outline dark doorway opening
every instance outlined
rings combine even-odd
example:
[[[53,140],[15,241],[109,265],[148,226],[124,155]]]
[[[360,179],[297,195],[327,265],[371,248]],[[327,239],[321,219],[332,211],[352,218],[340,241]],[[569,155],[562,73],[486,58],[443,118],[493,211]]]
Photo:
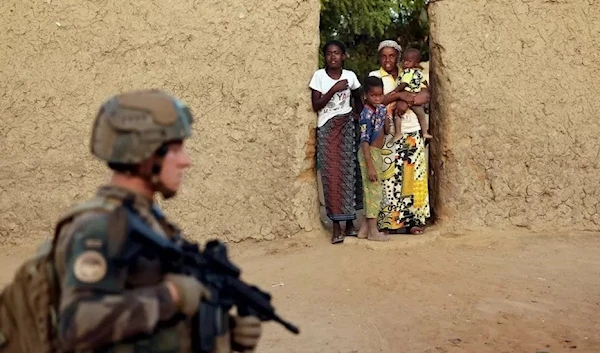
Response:
[[[429,117],[430,131],[436,132],[435,83],[435,77],[430,58],[430,31],[428,11],[429,0],[321,0],[320,35],[321,46],[329,40],[335,39],[344,43],[347,48],[347,58],[344,64],[344,68],[353,71],[358,77],[362,84],[368,73],[379,68],[377,48],[382,40],[391,39],[399,43],[404,51],[409,48],[415,48],[421,51],[423,71],[428,79],[432,99],[426,107]],[[437,136],[428,143],[427,147],[428,185],[429,193],[430,215],[427,224],[434,224],[437,218],[438,192],[439,176],[434,168],[439,164],[431,158],[437,159],[441,136]],[[327,226],[330,222],[325,215],[322,191],[320,186],[321,212],[321,219]],[[319,49],[319,69],[324,67],[323,51]]]

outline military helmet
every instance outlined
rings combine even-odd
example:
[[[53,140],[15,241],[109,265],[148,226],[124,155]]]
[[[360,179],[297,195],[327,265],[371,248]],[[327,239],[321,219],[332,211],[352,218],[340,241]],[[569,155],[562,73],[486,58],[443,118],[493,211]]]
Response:
[[[178,99],[158,90],[142,90],[126,92],[112,97],[102,104],[95,118],[91,139],[91,150],[93,155],[109,163],[122,164],[138,164],[150,157],[166,142],[187,139],[191,134],[191,125],[193,121],[190,110]]]

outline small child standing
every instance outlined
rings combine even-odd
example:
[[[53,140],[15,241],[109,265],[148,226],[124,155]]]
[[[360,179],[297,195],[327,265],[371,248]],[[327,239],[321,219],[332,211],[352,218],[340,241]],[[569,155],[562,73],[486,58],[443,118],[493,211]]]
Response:
[[[428,84],[419,68],[420,67],[421,55],[418,49],[410,48],[403,55],[402,63],[403,73],[399,76],[397,86],[395,92],[407,91],[413,93],[419,93],[423,87],[427,88]],[[400,102],[396,103],[394,118],[394,142],[398,141],[401,137],[401,116],[404,115],[409,108],[416,114],[425,139],[431,139],[433,136],[429,134],[427,118],[423,107],[415,105],[410,106],[405,102]]]
[[[376,241],[388,241],[389,237],[379,232],[377,225],[377,220],[381,207],[383,192],[381,178],[383,163],[382,150],[385,140],[385,135],[389,130],[389,121],[386,117],[386,107],[382,105],[383,99],[383,81],[379,77],[370,76],[365,79],[364,85],[365,89],[365,104],[359,118],[360,134],[360,149],[358,156],[361,171],[363,190],[363,203],[364,215],[360,229],[358,233],[358,238]]]

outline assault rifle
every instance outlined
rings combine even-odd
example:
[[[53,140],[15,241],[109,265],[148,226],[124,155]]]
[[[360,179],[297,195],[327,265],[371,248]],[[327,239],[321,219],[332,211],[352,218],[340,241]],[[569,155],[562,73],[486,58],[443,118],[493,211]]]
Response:
[[[279,323],[292,333],[299,334],[299,329],[276,314],[275,309],[271,304],[271,295],[263,291],[256,286],[245,283],[240,278],[241,270],[229,260],[226,246],[218,240],[209,241],[206,245],[204,251],[200,251],[197,243],[188,242],[181,238],[181,245],[176,245],[173,241],[166,239],[152,230],[126,202],[124,209],[128,212],[127,225],[131,241],[124,251],[123,259],[131,259],[137,254],[149,247],[156,247],[168,271],[192,276],[199,280],[211,293],[211,299],[201,303],[199,311],[193,318],[193,326],[196,333],[192,339],[194,352],[208,353],[214,351],[216,338],[229,330],[227,314],[234,306],[240,316],[254,315],[262,321],[274,321]],[[154,207],[153,212],[159,219],[163,216],[159,209]]]

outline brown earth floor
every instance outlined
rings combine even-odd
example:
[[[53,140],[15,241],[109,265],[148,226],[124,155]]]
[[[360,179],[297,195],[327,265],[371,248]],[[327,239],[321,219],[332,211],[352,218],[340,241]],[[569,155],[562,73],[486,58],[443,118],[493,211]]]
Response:
[[[391,353],[466,352],[490,353],[517,352],[600,352],[600,238],[598,233],[557,234],[493,233],[446,234],[442,231],[431,230],[422,237],[396,236],[393,243],[375,244],[353,238],[341,245],[331,246],[324,235],[315,233],[301,239],[290,239],[273,242],[232,244],[230,252],[231,257],[244,268],[244,278],[259,285],[273,294],[276,307],[282,316],[299,325],[302,331],[300,336],[293,335],[274,324],[268,324],[258,353],[302,352],[347,353],[387,352]],[[32,251],[28,248],[1,248],[0,263],[6,270],[0,273],[0,283],[5,283],[18,263]]]

